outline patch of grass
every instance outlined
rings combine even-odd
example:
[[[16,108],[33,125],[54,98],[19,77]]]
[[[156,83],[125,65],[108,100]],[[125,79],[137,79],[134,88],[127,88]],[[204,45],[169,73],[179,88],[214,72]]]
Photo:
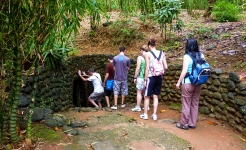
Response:
[[[68,56],[77,56],[79,53],[79,49],[75,48],[71,50],[68,54]]]
[[[46,142],[53,142],[62,140],[62,135],[59,133],[49,128],[42,124],[33,124],[32,127],[33,127],[31,133],[33,138],[36,139],[41,139]]]
[[[169,106],[170,109],[181,111],[182,109],[182,108],[181,104],[173,103],[172,102]]]

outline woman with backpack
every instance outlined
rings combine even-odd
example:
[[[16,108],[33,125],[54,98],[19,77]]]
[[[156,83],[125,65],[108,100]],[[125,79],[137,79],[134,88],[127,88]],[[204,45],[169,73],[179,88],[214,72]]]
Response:
[[[164,72],[165,69],[169,69],[168,68],[165,55],[162,51],[156,50],[156,41],[155,39],[151,39],[148,43],[148,47],[150,50],[145,55],[146,66],[145,73],[144,83],[146,88],[145,90],[144,97],[145,95],[144,104],[144,113],[140,115],[140,118],[147,120],[148,118],[148,111],[150,96],[153,95],[153,112],[152,116],[151,116],[153,120],[157,120],[158,97],[159,93],[160,95],[162,84],[162,79]]]
[[[180,119],[180,123],[177,123],[175,127],[187,130],[190,128],[195,129],[198,113],[199,100],[201,89],[201,85],[196,85],[192,84],[188,76],[187,78],[187,72],[189,75],[192,71],[193,60],[191,57],[192,55],[194,59],[198,53],[200,57],[204,58],[204,55],[199,52],[199,47],[196,39],[188,39],[186,44],[184,57],[183,58],[183,66],[181,74],[177,83],[176,86],[177,89],[180,89],[180,85],[182,81],[182,110]]]
[[[140,108],[142,98],[142,94],[145,89],[144,82],[145,65],[145,59],[144,57],[147,51],[147,45],[143,45],[140,49],[140,56],[137,57],[137,63],[135,71],[134,80],[135,85],[136,83],[137,93],[137,105],[131,110],[135,112],[137,111],[141,111],[141,106]]]

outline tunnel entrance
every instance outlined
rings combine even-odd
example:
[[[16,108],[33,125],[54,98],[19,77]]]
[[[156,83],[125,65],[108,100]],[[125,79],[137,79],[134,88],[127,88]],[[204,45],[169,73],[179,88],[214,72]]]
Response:
[[[74,79],[73,84],[73,103],[75,107],[87,107],[88,105],[87,101],[87,97],[85,85],[84,81],[79,78],[75,78],[77,79]]]

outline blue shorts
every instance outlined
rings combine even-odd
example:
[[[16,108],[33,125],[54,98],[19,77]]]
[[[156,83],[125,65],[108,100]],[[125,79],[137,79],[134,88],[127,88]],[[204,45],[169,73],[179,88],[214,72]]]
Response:
[[[159,95],[161,91],[162,83],[162,76],[151,76],[153,77],[149,77],[146,81],[146,87],[144,96]]]
[[[119,94],[121,90],[121,94],[125,96],[126,95],[128,95],[128,85],[127,80],[123,81],[120,81],[114,80],[114,85],[113,92],[114,90],[114,95],[119,95]]]

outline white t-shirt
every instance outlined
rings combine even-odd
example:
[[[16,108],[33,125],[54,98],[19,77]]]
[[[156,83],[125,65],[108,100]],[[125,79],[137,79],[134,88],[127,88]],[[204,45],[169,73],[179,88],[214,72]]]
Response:
[[[88,81],[92,81],[93,87],[94,87],[94,91],[92,92],[100,93],[104,92],[104,87],[103,89],[101,77],[99,73],[93,73],[93,75],[88,78]]]

